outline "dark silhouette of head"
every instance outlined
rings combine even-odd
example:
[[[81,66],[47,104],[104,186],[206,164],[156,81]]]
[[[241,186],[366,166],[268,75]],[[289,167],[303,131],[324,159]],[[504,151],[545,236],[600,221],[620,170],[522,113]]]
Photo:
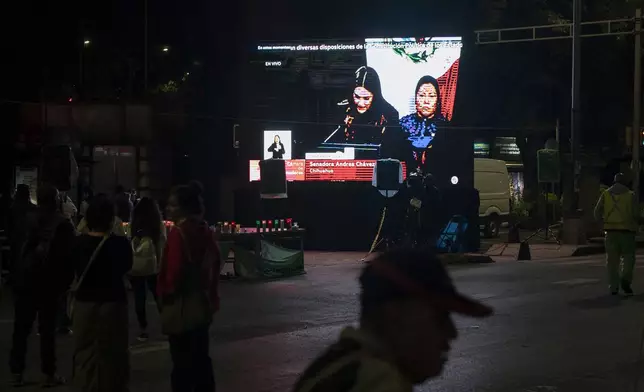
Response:
[[[28,185],[24,184],[19,184],[16,189],[15,198],[15,203],[20,204],[27,204],[29,203],[31,198],[30,195],[30,189]]]
[[[132,213],[131,228],[131,232],[133,236],[145,237],[146,236],[151,237],[156,244],[159,240],[161,235],[161,228],[162,220],[158,205],[154,200],[148,197],[143,197],[134,208]]]
[[[58,190],[53,186],[49,184],[42,184],[38,187],[37,194],[37,201],[38,207],[41,211],[50,212],[54,212],[58,210],[60,205],[59,194]]]
[[[628,182],[624,173],[617,173],[614,178],[614,182],[615,184],[619,184],[627,186],[628,184]]]
[[[85,217],[89,230],[95,232],[110,233],[114,224],[115,212],[115,207],[113,202],[106,194],[97,194],[90,202]]]
[[[203,187],[198,181],[193,181],[188,184],[176,187],[172,190],[166,208],[168,218],[176,222],[182,219],[192,217],[202,217],[204,213],[204,205],[202,195],[203,191]]]

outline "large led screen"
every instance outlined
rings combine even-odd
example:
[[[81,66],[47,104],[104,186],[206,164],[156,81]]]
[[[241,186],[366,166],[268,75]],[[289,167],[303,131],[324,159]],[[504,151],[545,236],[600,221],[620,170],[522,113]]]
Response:
[[[293,140],[298,140],[299,151],[292,151],[292,159],[343,159],[368,160],[392,158],[405,162],[408,171],[418,170],[448,179],[455,175],[463,178],[463,171],[473,171],[472,142],[469,136],[448,127],[453,115],[462,45],[460,37],[426,38],[371,38],[360,41],[262,44],[257,46],[258,64],[264,71],[274,76],[267,85],[277,85],[276,91],[265,106],[270,108],[271,122],[287,116],[302,115],[293,127]]]

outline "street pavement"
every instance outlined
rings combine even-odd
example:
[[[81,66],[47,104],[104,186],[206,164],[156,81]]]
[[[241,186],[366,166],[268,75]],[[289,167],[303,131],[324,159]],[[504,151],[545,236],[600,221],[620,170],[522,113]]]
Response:
[[[497,310],[493,317],[483,320],[455,317],[459,333],[443,376],[420,387],[417,391],[535,392],[621,392],[644,391],[644,378],[634,390],[635,375],[644,375],[644,362],[638,359],[644,325],[644,294],[627,299],[607,296],[602,255],[577,258],[566,258],[526,262],[504,261],[493,264],[454,266],[449,269],[459,289],[492,305]],[[307,364],[328,344],[334,340],[343,326],[357,322],[358,290],[356,280],[361,267],[359,253],[306,253],[307,274],[296,278],[257,283],[226,281],[222,284],[222,310],[217,315],[212,331],[212,351],[219,391],[269,392],[288,391]],[[137,331],[134,315],[130,319],[132,342],[132,391],[169,391],[170,360],[166,342],[160,335],[154,310],[154,304],[150,304],[152,339],[146,343],[134,342]],[[9,350],[12,318],[10,300],[6,295],[0,304],[0,354],[4,365]],[[70,376],[72,338],[60,337],[59,342],[60,374]],[[36,337],[31,337],[28,379],[36,381],[39,376],[38,344]],[[639,256],[634,290],[644,293],[644,257]],[[0,366],[0,391],[8,390],[9,373],[6,366]],[[36,386],[21,389],[25,391],[39,390]]]
[[[483,252],[500,244],[506,243],[508,240],[509,229],[506,227],[502,227],[499,231],[499,235],[496,237],[485,237],[481,236],[480,243],[480,250]],[[533,235],[537,230],[531,230],[519,229],[519,237],[522,242],[530,237],[529,244],[556,244],[556,240],[551,237],[546,238],[544,234]]]

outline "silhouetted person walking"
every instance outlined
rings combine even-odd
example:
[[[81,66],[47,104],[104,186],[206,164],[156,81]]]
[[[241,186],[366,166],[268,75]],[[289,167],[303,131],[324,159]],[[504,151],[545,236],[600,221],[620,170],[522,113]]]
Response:
[[[75,302],[72,317],[74,333],[74,383],[83,392],[128,392],[129,376],[128,330],[128,308],[125,281],[126,274],[132,267],[132,249],[126,237],[113,234],[114,204],[106,195],[97,195],[90,203],[86,213],[88,233],[77,237],[73,252],[73,263],[76,276],[75,287]]]
[[[14,325],[10,363],[14,386],[22,386],[24,382],[25,360],[27,345],[27,339],[32,329],[34,321],[38,317],[38,331],[40,335],[41,370],[45,376],[44,386],[49,387],[64,384],[65,380],[56,374],[55,333],[59,298],[66,292],[72,279],[72,271],[70,263],[70,252],[75,236],[73,224],[59,212],[59,195],[56,189],[47,185],[40,185],[37,196],[38,210],[28,216],[27,236],[16,268],[15,281],[15,310]]]
[[[147,304],[147,291],[151,292],[155,301],[158,305],[156,290],[157,284],[157,276],[163,248],[166,240],[166,230],[161,218],[159,208],[155,201],[144,196],[137,204],[133,210],[131,226],[131,241],[134,254],[132,270],[130,272],[130,279],[134,293],[135,310],[140,329],[139,341],[146,341],[149,337],[147,329],[148,323],[146,308]]]
[[[457,292],[445,268],[440,261],[431,254],[413,250],[397,250],[387,252],[374,258],[364,269],[360,277],[361,290],[360,305],[360,324],[359,328],[347,327],[341,333],[339,339],[306,369],[294,388],[294,392],[370,392],[374,391],[391,392],[413,392],[413,386],[440,375],[445,365],[450,349],[450,344],[457,336],[457,331],[451,317],[452,312],[474,317],[484,317],[492,314],[492,309]]]
[[[612,295],[617,295],[621,286],[625,295],[629,296],[633,295],[632,284],[635,261],[636,245],[635,236],[638,229],[639,217],[639,206],[634,193],[626,185],[626,180],[623,174],[619,173],[615,177],[614,185],[609,188],[602,193],[596,205],[594,213],[596,219],[603,221],[603,228],[606,234],[605,242],[607,266],[609,281],[609,288]],[[620,274],[620,264],[623,260],[623,267]]]
[[[200,186],[193,182],[190,186],[181,186],[174,189],[171,194],[166,208],[168,217],[174,222],[174,227],[170,230],[161,265],[158,282],[158,292],[162,305],[161,316],[162,328],[169,337],[170,350],[173,366],[171,378],[173,392],[211,392],[215,390],[215,379],[209,351],[209,330],[213,315],[219,308],[218,282],[220,271],[220,258],[218,249],[211,230],[203,219],[204,209]]]

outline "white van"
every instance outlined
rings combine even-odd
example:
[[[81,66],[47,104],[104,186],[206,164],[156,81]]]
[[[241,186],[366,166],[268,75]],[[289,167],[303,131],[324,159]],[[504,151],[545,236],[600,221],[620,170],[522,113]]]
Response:
[[[501,224],[508,221],[510,210],[510,185],[508,172],[505,161],[499,160],[480,158],[474,158],[474,187],[479,191],[480,203],[479,211],[480,223],[485,236],[490,237],[498,237]]]

